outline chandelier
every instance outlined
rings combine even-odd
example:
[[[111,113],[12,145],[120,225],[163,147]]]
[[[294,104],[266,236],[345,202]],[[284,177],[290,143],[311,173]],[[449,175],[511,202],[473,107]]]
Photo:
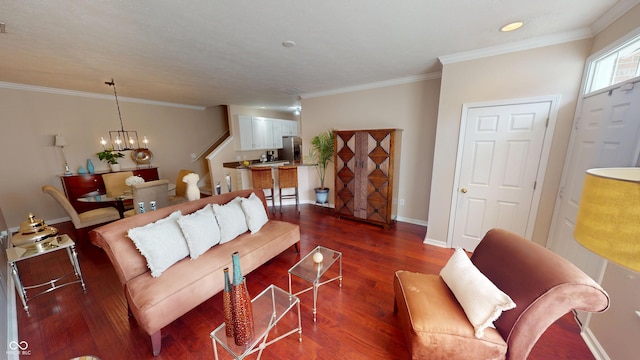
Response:
[[[123,124],[121,113],[118,100],[115,82],[112,77],[112,81],[104,83],[113,87],[114,94],[116,102],[120,124],[120,130],[109,131],[109,136],[111,144],[111,149],[118,151],[127,150],[132,150],[140,148],[137,131],[131,130],[125,130]],[[105,150],[107,149],[107,141],[102,137],[100,142]],[[143,141],[146,149],[148,146],[148,142],[145,135]]]

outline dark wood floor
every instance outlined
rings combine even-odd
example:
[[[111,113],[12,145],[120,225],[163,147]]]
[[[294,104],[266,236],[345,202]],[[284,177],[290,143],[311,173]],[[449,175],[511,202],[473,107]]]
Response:
[[[409,355],[393,309],[393,291],[392,280],[394,271],[400,269],[437,274],[453,251],[422,244],[427,228],[399,222],[390,230],[330,216],[328,209],[305,205],[299,215],[290,207],[285,207],[285,214],[274,217],[301,224],[301,255],[306,254],[319,244],[343,252],[343,288],[336,281],[319,288],[317,324],[312,321],[312,292],[301,294],[303,341],[292,335],[266,348],[263,359],[407,359]],[[79,258],[87,286],[87,293],[83,294],[79,285],[68,286],[29,301],[31,317],[18,308],[19,340],[28,342],[30,354],[27,359],[67,359],[83,355],[94,355],[104,359],[152,359],[150,339],[127,314],[123,293],[111,264],[101,250],[91,245],[79,244]],[[157,359],[213,359],[213,349],[209,333],[223,321],[222,297],[219,293],[162,330],[162,350]],[[583,341],[572,315],[568,314],[551,327],[536,345],[530,359],[594,359]],[[247,282],[250,294],[255,295],[272,283],[286,290],[288,286],[287,269],[301,257],[291,248],[248,275]],[[20,269],[25,282],[35,283],[72,269],[63,251],[24,261]],[[62,232],[73,233],[70,223],[56,225]],[[294,281],[294,289],[303,287],[303,283]],[[285,332],[285,321],[276,331]]]

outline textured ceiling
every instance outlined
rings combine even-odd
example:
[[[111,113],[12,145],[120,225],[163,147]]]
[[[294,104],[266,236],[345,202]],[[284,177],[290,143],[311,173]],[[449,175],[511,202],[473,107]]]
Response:
[[[2,0],[0,4],[0,22],[6,23],[6,34],[0,34],[0,81],[112,95],[112,89],[103,82],[115,78],[119,96],[203,106],[226,104],[277,107],[294,105],[298,96],[440,72],[438,57],[538,38],[581,31],[592,34],[596,25],[639,2],[634,0],[333,0],[227,0],[223,1],[203,0],[175,1],[166,0],[114,1],[66,0]],[[525,20],[525,27],[512,33],[500,33],[496,29],[513,20]],[[296,46],[288,48],[281,45],[286,40],[295,41]]]

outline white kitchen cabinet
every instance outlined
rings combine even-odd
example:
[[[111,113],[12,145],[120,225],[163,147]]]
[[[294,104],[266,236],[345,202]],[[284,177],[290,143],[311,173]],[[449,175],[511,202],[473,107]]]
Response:
[[[284,120],[276,119],[272,119],[272,135],[274,148],[279,149],[283,148],[283,142],[282,138],[283,134],[282,129],[283,131],[283,124],[288,121]]]
[[[252,117],[252,127],[253,149],[269,149],[274,148],[273,133],[272,120],[267,118],[259,117]]]
[[[237,127],[239,135],[239,141],[236,146],[237,150],[262,150],[279,149],[283,147],[282,136],[298,136],[298,128],[297,121],[259,117],[255,117],[239,115],[237,122]]]
[[[281,120],[282,132],[282,136],[298,136],[298,125],[297,121],[283,120]]]
[[[252,121],[252,117],[248,116],[238,116],[238,121],[239,139],[240,137],[239,146],[240,150],[253,150],[253,140]]]

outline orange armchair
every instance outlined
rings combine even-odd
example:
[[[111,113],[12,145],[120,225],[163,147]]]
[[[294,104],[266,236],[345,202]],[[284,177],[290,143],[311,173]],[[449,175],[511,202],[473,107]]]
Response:
[[[471,261],[477,269],[515,302],[516,307],[506,311],[494,322],[495,328],[487,328],[482,338],[475,337],[473,328],[457,299],[439,275],[397,271],[394,278],[394,310],[396,311],[413,359],[526,359],[533,346],[548,327],[565,314],[574,309],[591,312],[601,312],[609,307],[609,296],[596,282],[567,260],[541,246],[505,230],[493,229],[486,234],[471,257]]]

